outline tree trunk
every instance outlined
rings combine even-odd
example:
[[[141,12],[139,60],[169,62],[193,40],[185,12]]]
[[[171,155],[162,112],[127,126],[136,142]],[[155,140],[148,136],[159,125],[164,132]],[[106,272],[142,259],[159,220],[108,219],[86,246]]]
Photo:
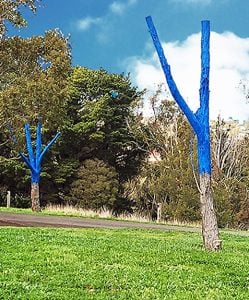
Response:
[[[200,175],[200,187],[201,191],[200,198],[201,205],[202,225],[202,232],[204,247],[208,250],[210,250],[217,251],[221,249],[221,240],[219,239],[219,235],[217,222],[216,215],[214,209],[212,193],[211,188],[211,175],[206,173],[204,173]]]
[[[37,211],[37,212],[41,211],[39,195],[39,183],[33,182],[31,184],[31,199],[32,211]]]
[[[157,223],[161,222],[161,217],[162,207],[162,203],[157,203]]]

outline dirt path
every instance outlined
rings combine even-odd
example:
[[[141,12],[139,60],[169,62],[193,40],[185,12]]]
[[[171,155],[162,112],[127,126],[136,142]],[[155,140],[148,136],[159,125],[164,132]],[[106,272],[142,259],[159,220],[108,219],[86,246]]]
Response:
[[[0,212],[0,226],[29,227],[46,227],[69,228],[132,228],[151,229],[155,229],[167,231],[197,232],[201,232],[200,228],[178,226],[147,223],[143,223],[123,221],[110,220],[100,219],[84,218],[76,217],[54,216],[41,215],[37,214],[22,214],[14,213]],[[249,236],[249,231],[243,231],[229,230],[221,231],[231,234],[243,236]]]
[[[141,223],[122,221],[117,221],[100,219],[96,219],[75,217],[53,216],[40,215],[24,214],[18,214],[12,213],[0,212],[0,226],[31,227],[46,227],[79,228],[139,228],[156,229],[170,231],[168,230],[191,232],[200,232],[199,228],[186,227],[163,225],[145,223]]]

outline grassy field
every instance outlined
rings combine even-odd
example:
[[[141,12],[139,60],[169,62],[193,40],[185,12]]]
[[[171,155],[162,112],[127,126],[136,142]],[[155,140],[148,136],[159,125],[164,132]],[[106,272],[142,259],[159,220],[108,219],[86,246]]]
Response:
[[[153,230],[134,230],[120,229],[116,230],[104,229],[63,229],[31,228],[0,228],[0,299],[59,299],[162,299],[249,299],[249,239],[246,237],[223,234],[224,250],[219,253],[210,253],[203,250],[200,235],[192,233],[164,232]]]

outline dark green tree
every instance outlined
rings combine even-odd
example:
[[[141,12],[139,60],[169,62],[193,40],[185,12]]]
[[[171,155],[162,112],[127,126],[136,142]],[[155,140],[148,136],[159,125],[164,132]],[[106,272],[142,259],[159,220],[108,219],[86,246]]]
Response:
[[[87,158],[79,168],[77,172],[77,178],[71,185],[69,201],[73,204],[78,207],[89,209],[97,210],[101,209],[106,208],[112,209],[117,197],[118,193],[118,186],[119,186],[117,173],[114,168],[109,166],[104,162],[100,160],[96,159],[92,160]]]
[[[142,93],[132,86],[129,77],[122,75],[114,74],[110,74],[104,70],[91,70],[86,68],[76,67],[71,77],[71,99],[68,109],[68,115],[71,122],[64,133],[71,150],[68,155],[73,151],[77,153],[77,157],[81,162],[88,158],[96,157],[106,162],[115,168],[119,175],[119,180],[123,181],[136,172],[143,154],[137,146],[139,142],[129,129],[127,122],[128,119],[134,119],[134,108],[139,100],[141,99]]]

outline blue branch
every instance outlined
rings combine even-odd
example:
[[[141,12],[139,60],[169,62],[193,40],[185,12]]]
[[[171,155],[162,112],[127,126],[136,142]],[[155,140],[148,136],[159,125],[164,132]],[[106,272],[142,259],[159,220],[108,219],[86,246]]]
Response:
[[[39,159],[42,149],[42,143],[41,132],[42,126],[40,121],[39,120],[37,125],[36,140],[36,167],[40,166],[39,165]]]
[[[202,126],[202,129],[199,135],[197,135],[198,139],[198,150],[199,166],[199,170],[200,174],[205,173],[211,174],[211,164],[210,141],[210,137],[209,114],[209,83],[210,61],[210,55],[209,51],[210,45],[209,46],[210,40],[210,22],[205,20],[201,22],[202,27],[201,50],[201,69],[200,92],[200,107],[196,114],[198,119]]]
[[[29,158],[30,164],[33,165],[34,165],[34,154],[32,144],[30,130],[29,124],[27,123],[25,123],[25,132],[26,142]]]
[[[201,71],[200,94],[200,108],[194,114],[191,109],[190,109],[181,95],[176,85],[171,73],[170,66],[169,66],[155,28],[151,17],[149,15],[146,20],[153,42],[155,47],[171,93],[177,103],[187,118],[190,124],[196,133],[198,141],[198,151],[199,173],[202,174],[204,173],[211,174],[211,166],[210,143],[209,114],[209,81],[210,59],[209,49],[210,31],[210,21],[202,21],[202,30],[201,53]]]
[[[43,158],[43,157],[48,150],[50,148],[60,135],[60,132],[58,132],[54,137],[46,146],[40,155],[39,160],[39,164],[40,164]]]
[[[178,89],[171,73],[170,67],[164,54],[164,52],[156,31],[155,27],[152,20],[151,16],[149,16],[145,18],[155,47],[161,64],[163,70],[166,78],[167,83],[169,87],[171,93],[177,103],[183,112],[186,116],[189,122],[197,134],[201,129],[200,124],[195,115],[189,107],[183,98]]]
[[[42,138],[41,134],[42,126],[40,121],[38,121],[36,133],[36,152],[34,157],[34,155],[31,138],[30,129],[29,125],[27,122],[25,125],[26,147],[27,145],[29,159],[22,153],[20,153],[20,155],[23,160],[31,171],[31,181],[34,182],[39,183],[41,170],[41,162],[43,157],[48,150],[56,140],[59,137],[60,133],[58,132],[54,137],[47,145],[42,152]]]
[[[200,91],[200,102],[201,116],[206,119],[209,119],[209,82],[210,60],[209,46],[210,36],[210,22],[208,21],[202,21],[202,29],[201,50],[201,70]]]
[[[26,164],[29,169],[30,169],[32,173],[36,171],[30,163],[27,157],[22,153],[20,153],[20,155],[23,160]]]

